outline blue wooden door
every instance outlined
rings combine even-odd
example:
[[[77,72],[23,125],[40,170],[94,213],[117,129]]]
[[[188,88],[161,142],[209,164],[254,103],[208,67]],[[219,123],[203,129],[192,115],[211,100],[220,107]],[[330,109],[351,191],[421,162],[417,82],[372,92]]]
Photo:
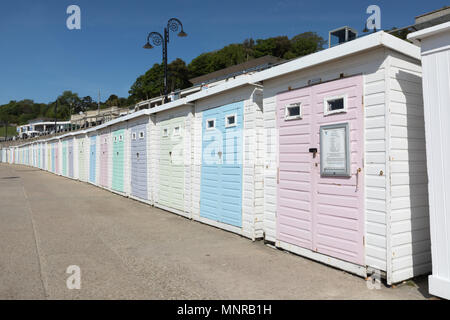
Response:
[[[148,200],[147,175],[147,124],[137,124],[130,128],[131,133],[131,150],[130,154],[131,166],[131,194],[136,197],[143,199]]]
[[[242,178],[243,110],[243,102],[238,102],[208,110],[203,112],[202,129],[202,158],[201,181],[200,215],[206,218],[238,227],[242,227]]]
[[[89,180],[91,183],[95,183],[96,179],[96,136],[92,136],[91,138],[90,136],[90,146],[89,165]]]

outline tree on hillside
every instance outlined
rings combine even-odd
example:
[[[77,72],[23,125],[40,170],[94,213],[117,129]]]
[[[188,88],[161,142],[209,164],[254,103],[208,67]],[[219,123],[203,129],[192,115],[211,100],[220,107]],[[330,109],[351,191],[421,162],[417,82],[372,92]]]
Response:
[[[7,111],[9,111],[5,106],[1,106],[3,107],[0,107],[0,127],[1,125],[0,129],[1,131],[0,136],[4,136],[4,137],[8,136],[8,127],[11,123],[15,123],[16,122],[16,118]]]
[[[57,99],[59,104],[58,107],[62,108],[64,111],[65,118],[70,118],[70,115],[85,111],[84,109],[83,111],[83,105],[77,93],[73,93],[72,91],[68,90],[62,93]]]
[[[291,48],[284,56],[285,59],[290,59],[307,55],[318,51],[323,50],[324,46],[325,46],[326,42],[323,38],[312,32],[306,32],[296,36],[291,39]]]
[[[82,108],[84,111],[93,110],[94,110],[98,108],[98,104],[95,102],[93,100],[90,96],[86,96],[82,98],[81,99]]]
[[[105,105],[108,107],[117,106],[119,106],[119,97],[117,95],[113,94],[105,101]]]
[[[268,55],[271,55],[276,57],[283,58],[286,53],[291,49],[291,42],[287,36],[281,36],[265,39],[257,39],[254,47],[253,56],[257,58]]]
[[[394,27],[390,30],[390,34],[399,38],[403,40],[408,41],[407,38],[408,34],[413,32],[415,31],[411,28],[405,28],[398,30],[398,29]]]
[[[129,93],[133,100],[139,101],[140,100],[145,100],[154,97],[163,95],[163,78],[164,72],[162,64],[154,64],[152,68],[148,70],[145,74],[137,78],[137,79],[129,91]],[[183,89],[190,86],[187,66],[184,61],[178,58],[170,63],[168,66],[168,87],[171,89]]]
[[[255,42],[251,37],[250,39],[248,39],[244,40],[243,44],[243,49],[245,56],[245,61],[247,61],[251,59],[254,48]]]
[[[182,59],[178,58],[171,62],[168,66],[168,84],[169,90],[184,89],[191,86],[189,80],[189,72],[185,62]]]
[[[199,57],[194,58],[188,66],[189,74],[192,77],[197,77],[214,71],[211,63],[212,57],[214,53],[204,53],[197,56]]]
[[[256,40],[251,39],[247,39],[241,44],[231,44],[219,50],[202,54],[192,60],[188,67],[190,78],[197,77],[203,75],[253,59],[267,55],[271,55],[280,58],[289,59],[303,56],[323,49],[326,42],[321,36],[314,32],[307,32],[294,36],[291,40],[286,36],[282,36]]]

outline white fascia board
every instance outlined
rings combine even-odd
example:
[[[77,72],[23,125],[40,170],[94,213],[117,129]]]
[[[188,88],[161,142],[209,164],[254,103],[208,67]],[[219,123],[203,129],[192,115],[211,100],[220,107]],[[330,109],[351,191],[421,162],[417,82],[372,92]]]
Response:
[[[77,131],[73,133],[73,136],[76,137],[80,135],[84,135],[86,134],[86,130],[81,130],[83,131]]]
[[[408,39],[410,40],[419,41],[425,38],[444,32],[450,31],[450,22],[446,22],[446,23],[441,24],[421,30],[408,34]]]
[[[251,75],[247,74],[236,79],[228,81],[222,84],[206,89],[194,94],[190,95],[185,98],[187,103],[202,99],[225,91],[246,85],[251,84]]]
[[[398,52],[420,61],[421,59],[421,50],[418,46],[398,38],[390,34],[382,32],[382,44],[390,49]]]
[[[164,104],[160,105],[150,109],[144,109],[148,115],[156,113],[170,109],[186,105],[187,101],[186,103],[186,97]]]
[[[139,107],[148,104],[159,101],[163,101],[164,100],[164,96],[160,96],[158,97],[146,100],[140,101],[135,105]],[[185,95],[188,94],[192,92],[200,91],[201,90],[201,86],[199,85],[191,87],[182,90],[178,93],[181,95]]]

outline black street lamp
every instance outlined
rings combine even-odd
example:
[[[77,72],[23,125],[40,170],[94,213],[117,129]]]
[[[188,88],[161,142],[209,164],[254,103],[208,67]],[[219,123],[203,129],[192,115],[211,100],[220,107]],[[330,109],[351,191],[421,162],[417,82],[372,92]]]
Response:
[[[57,109],[58,103],[58,99],[57,97],[55,104],[54,110],[55,118],[55,122],[54,126],[55,136],[57,132],[57,130],[56,132],[57,128]]]
[[[149,33],[147,39],[147,43],[142,48],[148,49],[152,49],[154,44],[156,46],[162,46],[163,54],[164,76],[164,103],[168,102],[167,73],[167,45],[169,41],[169,31],[177,32],[180,28],[181,31],[178,34],[179,37],[185,37],[188,35],[183,31],[183,26],[180,20],[176,18],[172,18],[168,20],[167,27],[164,28],[164,36],[157,32],[153,32]],[[152,41],[153,45],[149,43]]]

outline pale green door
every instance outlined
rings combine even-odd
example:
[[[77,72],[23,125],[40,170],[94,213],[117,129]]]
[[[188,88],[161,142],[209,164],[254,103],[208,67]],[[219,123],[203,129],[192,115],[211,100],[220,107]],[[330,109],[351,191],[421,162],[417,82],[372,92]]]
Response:
[[[172,119],[163,121],[160,124],[160,158],[159,169],[160,173],[159,180],[159,204],[182,211],[184,211],[184,163],[183,140],[184,130],[184,116]]]
[[[112,185],[112,189],[120,192],[124,192],[124,143],[125,131],[126,130],[123,129],[114,131],[112,136],[113,142],[113,166]]]

